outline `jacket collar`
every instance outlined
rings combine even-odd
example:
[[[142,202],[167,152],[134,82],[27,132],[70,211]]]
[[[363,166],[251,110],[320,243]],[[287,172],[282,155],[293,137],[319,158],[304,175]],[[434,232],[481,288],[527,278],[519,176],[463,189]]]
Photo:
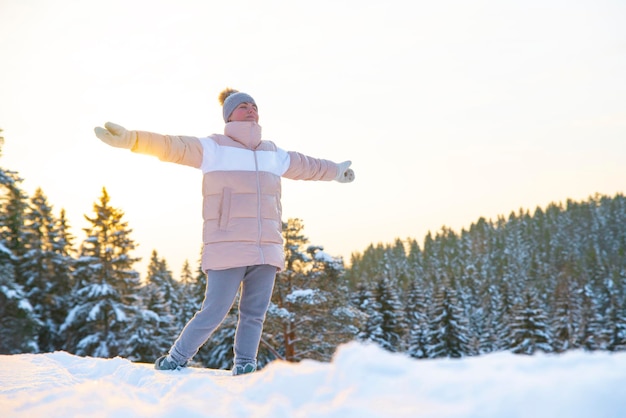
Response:
[[[262,128],[255,122],[242,121],[238,122],[230,122],[225,125],[224,134],[229,137],[245,146],[247,148],[252,149],[256,149],[261,142]]]

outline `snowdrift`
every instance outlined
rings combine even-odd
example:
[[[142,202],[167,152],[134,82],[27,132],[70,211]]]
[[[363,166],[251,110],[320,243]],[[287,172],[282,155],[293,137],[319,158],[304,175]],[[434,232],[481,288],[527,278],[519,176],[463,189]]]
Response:
[[[64,352],[0,356],[0,416],[5,417],[272,417],[359,417],[626,417],[626,353],[588,352],[576,351],[558,355],[521,356],[506,352],[461,359],[413,360],[403,355],[389,353],[373,345],[350,343],[340,347],[331,363],[305,361],[298,364],[275,362],[255,374],[232,377],[228,371],[192,368],[166,372],[154,370],[152,364],[137,364],[121,358],[107,359],[78,357]]]

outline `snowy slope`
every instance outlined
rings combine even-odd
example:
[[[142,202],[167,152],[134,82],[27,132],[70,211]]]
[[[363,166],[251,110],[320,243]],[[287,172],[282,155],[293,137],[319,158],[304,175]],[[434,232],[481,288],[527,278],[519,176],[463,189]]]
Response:
[[[187,369],[171,372],[157,372],[148,364],[138,364],[119,358],[111,359],[83,358],[61,352],[47,354],[0,356],[0,417],[241,417],[534,417],[626,417],[626,353],[589,352],[570,352],[560,355],[536,355],[531,357],[504,353],[462,359],[412,360],[402,355],[391,354],[375,346],[352,343],[340,347],[331,364],[308,361],[297,364],[275,362],[255,374],[232,378],[227,371],[203,369]]]

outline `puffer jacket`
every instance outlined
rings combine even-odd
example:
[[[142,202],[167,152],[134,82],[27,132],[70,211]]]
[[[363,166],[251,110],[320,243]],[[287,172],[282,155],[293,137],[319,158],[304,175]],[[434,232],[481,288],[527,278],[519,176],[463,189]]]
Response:
[[[299,180],[333,180],[338,172],[338,165],[331,161],[314,158],[295,152],[281,150],[272,141],[261,140],[261,127],[255,122],[228,122],[225,127],[224,135],[214,134],[204,138],[185,136],[172,136],[132,130],[137,139],[131,151],[156,156],[161,160],[190,166],[201,169],[203,174],[203,238],[202,267],[203,271],[263,264],[275,265],[280,271],[284,268],[285,262],[282,234],[281,177]]]

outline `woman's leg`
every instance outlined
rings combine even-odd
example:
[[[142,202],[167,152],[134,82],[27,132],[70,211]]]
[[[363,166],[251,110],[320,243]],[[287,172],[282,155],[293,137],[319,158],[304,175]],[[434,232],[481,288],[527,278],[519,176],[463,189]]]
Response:
[[[235,365],[244,365],[251,362],[256,368],[256,360],[265,317],[271,298],[277,269],[273,266],[267,265],[257,265],[248,267],[243,281],[239,305],[239,319],[236,332],[234,345]]]
[[[173,360],[180,365],[192,358],[215,330],[222,322],[231,308],[246,272],[246,267],[221,270],[207,270],[207,285],[204,300],[200,311],[195,314],[186,325],[170,350],[170,355]]]

